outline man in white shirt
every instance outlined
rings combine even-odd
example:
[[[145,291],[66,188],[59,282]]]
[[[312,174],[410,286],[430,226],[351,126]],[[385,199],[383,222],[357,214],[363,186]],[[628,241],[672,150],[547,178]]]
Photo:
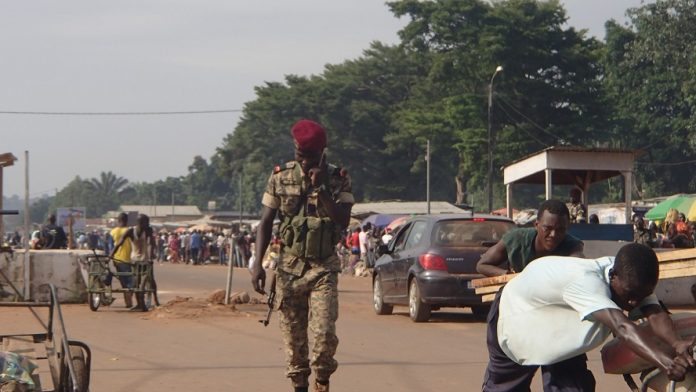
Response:
[[[368,240],[368,233],[367,233],[369,229],[367,225],[365,225],[362,229],[359,234],[359,237],[361,258],[365,263],[367,260],[367,254],[369,245]]]
[[[385,234],[381,237],[382,244],[386,245],[390,242],[393,237],[391,228],[387,227],[385,230]]]
[[[531,263],[515,278],[506,285],[493,303],[489,318],[487,343],[489,352],[489,362],[484,379],[483,392],[527,391],[538,366],[542,368],[544,391],[594,391],[595,385],[594,377],[582,364],[567,360],[598,347],[612,332],[619,338],[625,340],[636,353],[664,371],[670,379],[681,380],[688,369],[696,364],[691,355],[694,339],[684,340],[679,338],[669,317],[659,304],[653,292],[659,276],[659,266],[654,252],[648,246],[632,243],[622,247],[615,258],[609,257],[592,260],[571,257],[551,256],[540,258]],[[623,311],[640,310],[648,320],[650,328],[642,331],[624,315]],[[658,345],[659,339],[667,344],[668,349]]]

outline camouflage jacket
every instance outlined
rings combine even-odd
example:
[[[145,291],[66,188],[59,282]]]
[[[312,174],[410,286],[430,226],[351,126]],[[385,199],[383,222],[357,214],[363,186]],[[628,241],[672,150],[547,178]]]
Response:
[[[575,204],[571,203],[566,203],[570,214],[570,223],[587,223],[587,213],[585,207],[580,203]]]
[[[278,211],[281,222],[288,217],[296,216],[304,209],[304,216],[328,217],[328,213],[319,201],[317,191],[312,188],[310,180],[303,172],[299,163],[292,161],[280,166],[276,166],[268,181],[262,200],[262,205]],[[335,202],[354,205],[354,198],[352,193],[351,180],[346,171],[333,165],[328,165],[328,190]],[[280,270],[299,276],[305,269],[308,263],[311,268],[324,268],[334,271],[340,271],[340,263],[335,255],[326,260],[306,260],[296,257],[288,257],[284,255],[279,266]]]

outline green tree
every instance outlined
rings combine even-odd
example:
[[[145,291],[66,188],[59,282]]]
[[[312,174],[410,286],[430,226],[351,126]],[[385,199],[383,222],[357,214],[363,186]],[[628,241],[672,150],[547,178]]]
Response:
[[[544,147],[560,144],[591,146],[603,140],[603,107],[601,97],[601,74],[598,65],[601,43],[592,38],[586,38],[584,32],[564,27],[567,18],[561,5],[556,1],[511,0],[491,3],[478,0],[451,0],[427,1],[409,0],[389,3],[396,16],[409,16],[411,21],[400,33],[404,45],[416,52],[431,54],[431,67],[421,89],[415,89],[422,94],[409,101],[422,115],[408,116],[410,129],[431,129],[435,123],[444,136],[458,151],[456,170],[447,176],[465,179],[472,193],[482,195],[486,177],[488,142],[487,100],[489,83],[497,65],[503,65],[504,71],[496,81],[492,121],[494,131],[494,167],[498,167]],[[495,204],[502,205],[504,193],[499,185]],[[494,181],[500,184],[501,174],[496,169]]]
[[[121,203],[121,198],[128,189],[128,180],[122,177],[118,176],[112,172],[101,172],[99,178],[92,178],[85,181],[85,189],[82,191],[91,198],[88,202],[94,210],[88,211],[89,216],[101,216],[108,211],[112,210],[116,210]]]
[[[694,113],[696,102],[696,3],[692,0],[660,0],[628,11],[631,24],[626,28],[614,22],[607,23],[607,47],[604,59],[606,74],[605,87],[614,109],[613,122],[613,134],[616,145],[626,148],[643,149],[646,153],[639,159],[637,184],[642,195],[648,197],[667,193],[696,192],[696,178],[682,174],[696,168],[696,117]]]

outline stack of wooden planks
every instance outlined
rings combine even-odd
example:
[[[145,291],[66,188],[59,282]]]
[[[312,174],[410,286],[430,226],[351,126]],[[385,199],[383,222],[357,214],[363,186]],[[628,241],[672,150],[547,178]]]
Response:
[[[660,267],[660,279],[668,279],[692,276],[696,276],[696,248],[684,249],[657,252],[657,255]],[[476,279],[471,281],[476,293],[481,296],[483,303],[488,303],[493,301],[497,292],[508,282],[518,274],[509,274],[500,276]]]
[[[670,251],[658,252],[657,255],[660,267],[660,279],[666,279],[693,276],[696,276],[696,248],[689,248]]]
[[[471,282],[475,290],[475,293],[481,296],[483,303],[488,303],[493,301],[497,292],[508,282],[518,274],[508,274],[500,276],[474,279]]]

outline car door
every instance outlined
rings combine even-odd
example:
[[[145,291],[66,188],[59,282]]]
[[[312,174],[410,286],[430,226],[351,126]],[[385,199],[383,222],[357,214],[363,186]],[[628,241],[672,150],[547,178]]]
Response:
[[[424,220],[417,220],[412,223],[407,237],[402,247],[399,252],[399,259],[395,261],[396,286],[395,291],[396,295],[404,299],[408,297],[408,274],[413,264],[418,262],[418,258],[422,251],[423,246],[427,241],[427,234],[428,222]]]
[[[395,295],[396,284],[397,276],[395,272],[395,265],[399,261],[401,250],[405,242],[411,226],[410,223],[403,226],[397,233],[393,240],[389,244],[387,253],[380,258],[378,265],[383,291],[385,297],[390,297]]]

